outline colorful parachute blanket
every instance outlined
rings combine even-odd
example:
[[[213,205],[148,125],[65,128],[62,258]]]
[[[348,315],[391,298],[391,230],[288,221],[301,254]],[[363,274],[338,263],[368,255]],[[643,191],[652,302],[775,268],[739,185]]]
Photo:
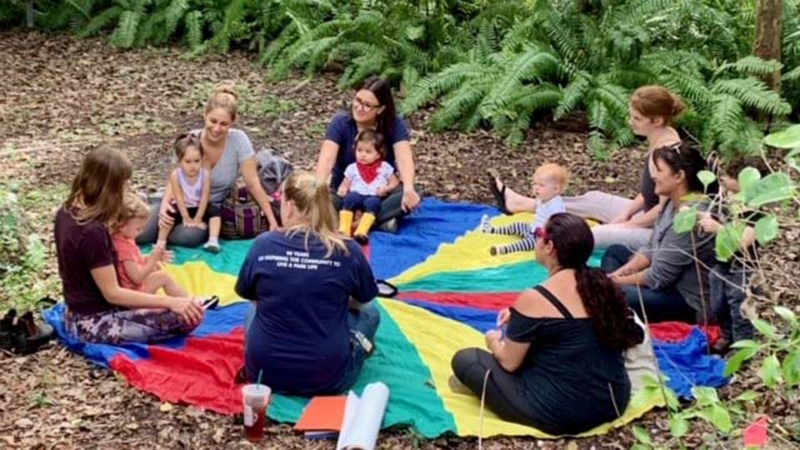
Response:
[[[524,435],[552,437],[533,428],[502,421],[488,410],[481,421],[479,398],[450,391],[448,384],[452,354],[464,347],[484,347],[483,332],[493,325],[498,310],[511,304],[520,291],[543,280],[547,273],[533,261],[531,253],[491,257],[487,247],[510,239],[502,236],[488,236],[474,231],[483,215],[498,216],[496,208],[479,205],[452,203],[426,198],[418,212],[404,220],[397,234],[373,232],[369,252],[376,277],[392,281],[402,292],[396,299],[379,299],[382,320],[376,338],[378,351],[367,362],[354,389],[359,394],[366,384],[379,380],[389,385],[391,396],[383,427],[410,426],[423,436],[431,438],[450,432],[461,436]],[[45,319],[56,327],[60,340],[69,348],[97,364],[118,372],[135,388],[155,394],[163,401],[187,403],[225,414],[241,413],[240,393],[232,380],[243,363],[243,319],[249,304],[236,297],[233,288],[238,271],[252,241],[226,241],[220,254],[212,255],[197,249],[176,248],[174,262],[166,269],[194,295],[218,294],[224,307],[208,312],[201,326],[190,335],[153,345],[134,344],[114,345],[80,343],[66,332],[63,325],[63,303],[45,311]],[[652,331],[658,364],[678,395],[689,395],[693,385],[720,386],[727,381],[722,377],[723,361],[706,355],[706,334],[696,328],[667,323]],[[638,355],[629,357],[629,371],[635,389],[627,410],[617,421],[590,430],[583,435],[601,434],[635,419],[664,401],[658,388],[642,382],[643,375],[652,375],[653,355],[649,345]],[[276,395],[268,411],[272,420],[295,423],[309,399]],[[496,217],[498,223],[510,220],[530,220],[530,216]]]

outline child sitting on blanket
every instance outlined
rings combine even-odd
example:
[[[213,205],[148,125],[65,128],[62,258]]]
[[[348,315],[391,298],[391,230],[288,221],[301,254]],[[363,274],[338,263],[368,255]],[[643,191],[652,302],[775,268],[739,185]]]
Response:
[[[734,254],[729,261],[719,261],[709,275],[711,307],[721,329],[721,336],[712,348],[715,353],[726,354],[731,343],[742,340],[753,339],[755,332],[753,325],[743,311],[743,306],[747,297],[747,288],[754,271],[755,250],[758,244],[755,238],[755,230],[753,226],[747,225],[742,233],[739,251]],[[740,191],[738,176],[739,172],[746,167],[753,167],[763,174],[768,173],[768,169],[762,159],[757,157],[738,157],[725,166],[724,173],[719,177],[722,190],[734,195]],[[736,216],[716,217],[710,213],[702,213],[698,224],[705,232],[717,234],[723,229],[724,222],[737,218],[747,224],[753,224],[763,216],[757,212],[745,211]]]
[[[147,257],[143,257],[135,241],[136,236],[140,234],[149,219],[150,211],[148,205],[135,194],[129,192],[124,195],[122,212],[112,235],[112,242],[118,256],[117,271],[119,275],[119,280],[122,287],[152,294],[163,288],[167,295],[173,297],[187,297],[188,295],[175,281],[170,275],[160,269],[161,263],[168,263],[172,258],[172,253],[167,251],[163,247],[155,246],[152,251]]]
[[[169,187],[166,192],[164,201],[173,203],[177,206],[170,215],[174,220],[174,224],[159,227],[157,247],[165,248],[168,236],[173,227],[181,223],[185,226],[206,229],[208,222],[209,238],[203,248],[215,254],[220,251],[219,236],[221,225],[220,209],[209,202],[211,181],[210,171],[202,166],[203,154],[203,149],[199,139],[196,135],[187,132],[176,139],[173,146],[178,163],[178,167],[172,172],[169,178]]]
[[[375,221],[382,204],[381,197],[385,197],[399,185],[399,180],[393,167],[383,160],[385,153],[385,144],[383,135],[374,130],[366,129],[358,134],[355,141],[356,149],[356,162],[349,165],[345,170],[344,179],[337,192],[343,199],[339,216],[340,226],[340,231],[349,236],[351,231],[354,213],[357,209],[365,211],[354,234],[355,239],[362,244],[369,242],[367,234]]]
[[[532,194],[536,199],[535,218],[531,224],[519,222],[504,226],[494,227],[490,224],[489,217],[484,215],[481,221],[479,230],[485,233],[519,236],[523,239],[511,244],[491,247],[489,253],[493,256],[523,251],[533,251],[535,244],[535,233],[537,228],[542,228],[552,214],[567,212],[561,196],[568,182],[569,174],[566,169],[556,164],[549,163],[541,166],[536,170],[533,177]]]

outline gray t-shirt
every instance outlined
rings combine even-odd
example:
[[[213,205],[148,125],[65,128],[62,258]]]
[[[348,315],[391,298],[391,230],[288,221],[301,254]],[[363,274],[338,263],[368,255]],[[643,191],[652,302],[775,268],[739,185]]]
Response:
[[[254,155],[254,150],[251,142],[246,134],[242,131],[238,129],[230,129],[227,136],[224,150],[220,159],[211,171],[210,203],[218,204],[222,202],[234,186],[239,175],[241,166],[246,160]],[[193,130],[199,137],[201,130]]]
[[[715,248],[714,235],[703,232],[698,226],[691,232],[679,234],[673,230],[673,221],[677,211],[671,201],[667,201],[655,222],[650,242],[638,251],[650,260],[650,265],[645,274],[645,282],[650,289],[676,288],[687,303],[697,311],[702,311],[701,292],[701,284],[703,294],[708,300],[710,292],[707,267],[713,266],[715,262]],[[707,204],[699,201],[685,206],[695,206],[701,211],[707,210]],[[701,262],[699,272],[694,258],[695,253]]]

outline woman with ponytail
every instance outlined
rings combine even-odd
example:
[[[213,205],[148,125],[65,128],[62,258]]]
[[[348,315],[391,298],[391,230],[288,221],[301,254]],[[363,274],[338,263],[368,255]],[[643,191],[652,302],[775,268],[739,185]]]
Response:
[[[283,184],[280,214],[284,229],[261,234],[254,242],[242,266],[235,290],[241,297],[252,301],[254,306],[246,320],[245,360],[247,376],[254,382],[262,372],[262,381],[278,393],[300,395],[332,394],[345,391],[355,382],[367,356],[371,354],[380,317],[377,309],[369,302],[379,293],[372,271],[358,244],[338,233],[337,217],[332,205],[328,185],[309,172],[295,171]]]
[[[234,87],[224,83],[215,87],[205,103],[203,117],[204,127],[190,132],[198,138],[202,151],[202,167],[210,171],[210,184],[209,205],[216,209],[220,208],[222,203],[236,185],[237,179],[241,175],[252,197],[259,206],[271,229],[278,229],[278,224],[270,205],[272,200],[263,188],[258,174],[256,158],[252,143],[245,132],[234,127],[238,117],[238,105],[239,97]],[[179,224],[173,227],[175,220],[173,215],[178,213],[176,205],[169,200],[175,198],[168,185],[161,204],[153,208],[150,220],[143,231],[137,238],[137,243],[142,244],[157,242],[159,228],[171,228],[167,242],[177,246],[195,247],[203,244],[209,241],[209,229],[193,224]],[[211,241],[212,249],[217,241]]]
[[[505,420],[533,426],[552,435],[577,434],[614,420],[623,414],[629,400],[631,388],[624,362],[623,352],[642,341],[644,336],[619,290],[603,272],[586,266],[594,246],[592,232],[583,219],[567,212],[551,216],[544,228],[537,228],[535,249],[537,261],[549,270],[550,277],[540,285],[521,293],[513,307],[501,311],[498,317],[498,329],[486,333],[487,350],[475,348],[461,350],[453,357],[452,366],[456,378],[478,396],[485,395],[486,405]]]
[[[653,226],[665,201],[656,194],[649,166],[653,152],[657,149],[671,147],[682,143],[678,132],[673,126],[675,120],[685,111],[685,106],[678,96],[661,86],[652,85],[639,87],[631,96],[629,107],[629,126],[635,135],[645,138],[648,145],[647,157],[643,160],[640,186],[638,194],[632,199],[594,190],[575,197],[562,197],[567,211],[585,218],[598,220],[602,224],[592,229],[596,248],[607,248],[613,245],[623,245],[635,251],[648,242],[653,231]],[[490,182],[490,187],[500,206],[507,213],[535,211],[536,199],[524,196],[510,189],[492,175]]]

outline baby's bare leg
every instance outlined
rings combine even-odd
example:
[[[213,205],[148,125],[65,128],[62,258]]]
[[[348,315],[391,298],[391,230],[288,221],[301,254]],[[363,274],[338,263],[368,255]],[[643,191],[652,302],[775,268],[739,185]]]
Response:
[[[152,273],[146,278],[143,284],[144,290],[149,293],[154,294],[162,287],[167,295],[173,297],[187,297],[188,295],[186,291],[180,287],[174,279],[167,273],[164,271],[160,270]]]

